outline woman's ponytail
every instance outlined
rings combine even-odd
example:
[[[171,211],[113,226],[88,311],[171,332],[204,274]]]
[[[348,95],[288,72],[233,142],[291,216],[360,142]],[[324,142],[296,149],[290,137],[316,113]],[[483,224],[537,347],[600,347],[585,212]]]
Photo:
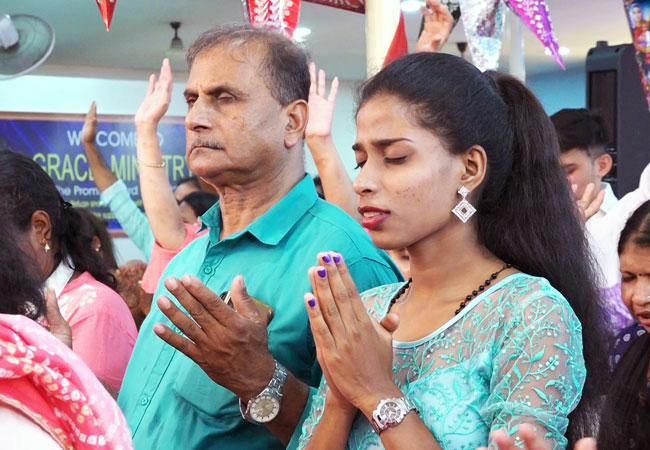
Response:
[[[495,83],[497,89],[507,108],[512,134],[513,161],[500,197],[491,207],[499,212],[493,213],[480,203],[479,210],[482,215],[478,221],[479,233],[486,246],[496,255],[527,273],[545,278],[565,296],[583,326],[583,353],[588,374],[579,407],[569,417],[570,423],[567,435],[571,443],[584,436],[595,436],[601,399],[608,374],[607,355],[608,343],[605,338],[608,334],[602,301],[596,286],[596,267],[587,242],[579,214],[566,175],[559,162],[559,145],[553,124],[532,92],[518,80],[511,76],[492,72],[487,74]]]

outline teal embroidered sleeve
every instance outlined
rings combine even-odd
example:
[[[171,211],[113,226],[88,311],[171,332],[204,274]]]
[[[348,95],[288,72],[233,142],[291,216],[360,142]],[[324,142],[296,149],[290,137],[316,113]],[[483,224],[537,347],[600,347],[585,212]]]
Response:
[[[586,374],[582,352],[581,324],[565,300],[555,290],[543,288],[532,292],[528,299],[501,303],[500,308],[506,322],[499,344],[495,349],[490,393],[480,412],[485,421],[493,430],[503,428],[513,435],[521,423],[531,423],[544,434],[547,442],[553,449],[565,449],[567,442],[564,435],[568,425],[568,415],[577,405],[580,398]],[[490,448],[496,448],[491,441]]]

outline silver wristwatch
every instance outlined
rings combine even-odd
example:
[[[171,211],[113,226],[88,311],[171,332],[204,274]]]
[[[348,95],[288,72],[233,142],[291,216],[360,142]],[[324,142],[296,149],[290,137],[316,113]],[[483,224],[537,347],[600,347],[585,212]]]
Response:
[[[254,397],[245,406],[243,401],[239,398],[239,405],[241,414],[244,419],[250,422],[257,424],[267,423],[273,420],[279,413],[282,396],[282,390],[287,378],[287,371],[276,359],[274,372],[270,381],[266,387],[261,393]]]
[[[395,426],[401,423],[411,410],[418,412],[416,405],[407,397],[400,397],[398,398],[388,398],[381,400],[375,410],[373,411],[371,425],[378,434],[387,429]]]

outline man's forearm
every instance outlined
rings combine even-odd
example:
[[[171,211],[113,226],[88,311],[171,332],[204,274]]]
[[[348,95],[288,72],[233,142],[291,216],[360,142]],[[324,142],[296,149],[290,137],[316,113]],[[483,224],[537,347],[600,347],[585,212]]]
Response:
[[[280,410],[278,416],[266,425],[269,430],[286,446],[289,442],[297,426],[298,426],[309,396],[309,387],[293,375],[289,373],[284,386]]]
[[[87,157],[89,166],[93,176],[95,185],[96,185],[100,192],[102,192],[112,185],[117,181],[116,177],[108,167],[94,142],[84,142],[83,144]]]

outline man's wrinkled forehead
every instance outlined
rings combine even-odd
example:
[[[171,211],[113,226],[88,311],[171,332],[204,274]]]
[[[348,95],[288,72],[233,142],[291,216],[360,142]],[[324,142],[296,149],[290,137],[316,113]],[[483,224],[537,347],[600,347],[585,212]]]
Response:
[[[253,39],[241,37],[236,37],[217,43],[204,49],[196,55],[196,60],[209,55],[212,58],[219,58],[228,57],[239,63],[245,64],[249,64],[254,68],[259,69],[262,63],[267,50],[265,45],[257,39]]]

